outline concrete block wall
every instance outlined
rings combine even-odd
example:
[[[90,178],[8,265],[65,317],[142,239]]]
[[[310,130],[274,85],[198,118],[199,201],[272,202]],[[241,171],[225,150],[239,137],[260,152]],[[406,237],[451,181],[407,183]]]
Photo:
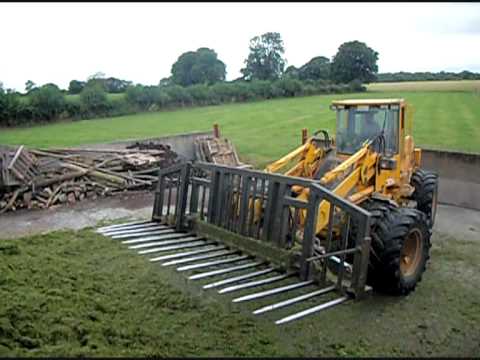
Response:
[[[428,149],[422,149],[422,168],[435,171],[439,174],[439,202],[446,204],[458,206],[480,210],[480,154]]]

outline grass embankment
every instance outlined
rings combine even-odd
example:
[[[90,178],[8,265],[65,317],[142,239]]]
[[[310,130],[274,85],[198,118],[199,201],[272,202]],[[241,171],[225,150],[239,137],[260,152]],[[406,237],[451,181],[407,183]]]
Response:
[[[222,134],[232,139],[243,159],[261,166],[279,157],[299,145],[301,129],[305,126],[311,132],[323,128],[333,131],[335,127],[335,115],[329,108],[331,100],[341,98],[390,98],[403,97],[415,107],[414,133],[416,144],[426,147],[480,152],[480,94],[472,92],[385,92],[316,96],[206,107],[164,112],[146,113],[105,119],[85,120],[19,129],[0,129],[0,144],[22,144],[39,147],[73,146],[81,144],[105,142],[124,139],[155,137],[193,131],[211,130],[213,123],[218,122],[221,127]]]
[[[199,286],[191,283],[187,287],[174,270],[150,263],[146,258],[134,254],[117,242],[100,236],[88,230],[64,231],[13,240],[0,240],[0,356],[258,356],[475,356],[479,354],[480,291],[475,280],[479,269],[478,242],[436,236],[432,250],[432,262],[417,290],[407,298],[395,298],[376,295],[364,301],[349,303],[280,327],[274,325],[272,321],[292,312],[289,308],[254,318],[248,311],[258,307],[258,303],[233,307],[228,297],[199,290]],[[296,290],[284,295],[290,298],[299,294]],[[317,304],[318,299],[305,303],[306,307]]]

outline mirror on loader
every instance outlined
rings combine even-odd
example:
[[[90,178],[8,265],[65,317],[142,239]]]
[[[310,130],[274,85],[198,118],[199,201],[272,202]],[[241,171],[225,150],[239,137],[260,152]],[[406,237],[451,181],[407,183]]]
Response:
[[[383,133],[385,140],[385,152],[387,157],[391,157],[399,152],[399,122],[400,104],[391,103],[381,104],[362,104],[360,99],[358,103],[344,104],[340,102],[334,103],[330,108],[336,112],[336,137],[335,139],[338,153],[351,155],[358,151],[366,141],[373,139]],[[379,142],[373,146],[379,147]]]

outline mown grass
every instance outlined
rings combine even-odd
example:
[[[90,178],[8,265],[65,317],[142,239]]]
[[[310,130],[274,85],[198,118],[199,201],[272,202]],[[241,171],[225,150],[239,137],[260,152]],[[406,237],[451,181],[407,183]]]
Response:
[[[422,92],[426,91],[469,92],[480,92],[480,80],[460,80],[456,81],[417,81],[395,82],[376,83],[372,83],[367,86],[368,91],[376,92],[409,91],[407,92],[418,91]]]
[[[404,98],[415,107],[414,133],[416,144],[426,147],[480,152],[480,94],[472,92],[377,92],[369,93],[317,96],[274,100],[240,104],[235,104],[139,114],[112,118],[59,123],[20,129],[0,129],[0,144],[23,144],[28,146],[41,147],[73,146],[81,144],[95,143],[126,139],[155,137],[193,131],[210,130],[215,122],[220,124],[222,133],[233,141],[244,160],[255,163],[260,166],[279,157],[299,145],[301,129],[306,126],[310,133],[318,129],[325,128],[333,132],[335,127],[335,114],[328,108],[332,100],[342,98]]]
[[[151,263],[116,242],[87,230],[77,231],[64,231],[13,240],[0,240],[0,356],[217,356],[307,356],[477,356],[479,352],[480,291],[475,281],[479,262],[476,242],[449,238],[436,235],[432,252],[432,261],[418,289],[410,297],[398,298],[376,295],[359,302],[352,302],[280,327],[273,325],[274,320],[291,313],[293,309],[278,310],[271,315],[254,317],[242,307],[234,308],[227,297],[201,290],[191,282],[186,284],[174,270]],[[314,298],[306,307],[319,303]],[[259,307],[251,303],[249,310]],[[296,296],[294,292],[286,297]]]

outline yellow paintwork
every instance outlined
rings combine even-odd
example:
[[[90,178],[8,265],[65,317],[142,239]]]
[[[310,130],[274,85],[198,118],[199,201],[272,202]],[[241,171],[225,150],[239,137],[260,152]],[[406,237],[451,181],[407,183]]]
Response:
[[[360,99],[358,100],[347,100],[333,101],[332,105],[350,106],[363,105],[375,106],[388,105],[399,105],[398,152],[391,157],[396,163],[396,167],[392,170],[380,169],[379,163],[380,155],[373,150],[368,141],[354,155],[342,154],[336,154],[342,162],[338,166],[324,174],[320,181],[322,185],[329,187],[336,179],[341,182],[330,190],[342,198],[346,198],[355,203],[360,203],[376,192],[401,204],[414,189],[410,184],[410,179],[415,168],[420,166],[421,156],[421,149],[415,148],[412,134],[414,109],[405,103],[404,99]],[[277,172],[294,159],[298,159],[297,164],[283,173],[286,175],[312,178],[326,156],[324,149],[317,147],[310,137],[306,143],[272,164],[268,165],[265,171],[270,172]],[[321,201],[319,208],[316,233],[319,233],[327,226],[330,204],[326,201]],[[297,199],[307,201],[309,196],[309,189],[299,186],[295,186],[291,188],[297,195]],[[306,211],[302,210],[300,214],[300,223],[304,223]]]

